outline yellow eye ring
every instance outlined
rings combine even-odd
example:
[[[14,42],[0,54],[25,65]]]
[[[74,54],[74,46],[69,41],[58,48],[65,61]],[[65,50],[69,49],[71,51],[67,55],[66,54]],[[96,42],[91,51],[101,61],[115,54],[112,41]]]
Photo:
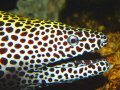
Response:
[[[77,45],[79,40],[78,39],[76,36],[72,35],[68,37],[68,43],[73,46]]]

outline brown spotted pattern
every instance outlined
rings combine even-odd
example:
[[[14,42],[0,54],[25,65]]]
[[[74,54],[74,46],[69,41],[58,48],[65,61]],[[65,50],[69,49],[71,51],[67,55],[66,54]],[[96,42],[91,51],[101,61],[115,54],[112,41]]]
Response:
[[[103,34],[100,32],[90,30],[92,29],[76,28],[60,23],[56,22],[52,22],[48,20],[41,20],[23,17],[7,13],[3,11],[0,11],[0,86],[1,90],[2,88],[7,90],[19,88],[21,89],[25,88],[38,87],[46,84],[53,83],[58,83],[70,81],[74,81],[76,79],[88,78],[86,77],[97,75],[108,70],[109,66],[109,64],[105,59],[95,60],[97,62],[91,61],[93,60],[87,61],[83,61],[85,60],[79,61],[69,62],[64,64],[58,65],[51,67],[45,66],[51,63],[53,63],[65,59],[63,60],[73,57],[84,54],[84,53],[94,51],[92,50],[97,50],[101,48],[107,44],[107,37]]]

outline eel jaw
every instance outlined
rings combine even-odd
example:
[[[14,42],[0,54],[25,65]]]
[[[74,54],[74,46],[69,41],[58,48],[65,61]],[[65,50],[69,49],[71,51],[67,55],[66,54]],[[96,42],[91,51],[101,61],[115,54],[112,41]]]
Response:
[[[108,40],[106,36],[104,35],[102,36],[101,37],[101,48],[106,46],[108,42]]]

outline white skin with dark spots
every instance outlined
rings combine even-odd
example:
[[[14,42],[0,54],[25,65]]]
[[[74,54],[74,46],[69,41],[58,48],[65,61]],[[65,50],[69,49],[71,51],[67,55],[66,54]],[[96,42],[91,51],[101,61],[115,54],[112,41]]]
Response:
[[[16,16],[18,15],[13,16],[13,14],[9,14],[1,11],[0,15],[2,15],[0,19],[0,45],[1,43],[0,52],[0,67],[1,65],[0,72],[1,72],[0,79],[1,88],[10,90],[11,89],[16,88],[25,89],[37,87],[42,87],[46,82],[46,86],[47,85],[51,83],[58,83],[71,82],[77,80],[75,79],[80,79],[87,78],[90,76],[94,76],[107,71],[109,67],[109,64],[106,59],[97,59],[95,63],[92,59],[87,65],[86,61],[82,60],[82,62],[80,62],[76,60],[74,60],[74,57],[81,55],[86,52],[90,52],[97,49],[97,50],[103,47],[107,44],[107,39],[105,35],[100,32],[99,31],[96,35],[96,31],[93,31],[93,32],[89,29],[74,28],[61,23],[42,20],[35,19],[31,20],[30,21],[30,18],[20,17]],[[57,62],[62,60],[70,59],[68,58],[73,58],[73,62],[61,63],[61,65],[55,65],[51,67],[47,66],[48,64]],[[14,45],[9,45],[10,41]],[[26,42],[21,42],[22,39],[26,40],[24,41]],[[11,25],[6,25],[7,23],[11,23]],[[99,38],[95,38],[98,34]],[[7,20],[4,16],[8,17]],[[24,47],[27,45],[29,48]],[[37,29],[33,31],[33,28]],[[70,28],[67,31],[66,28]],[[34,35],[30,37],[30,34]],[[38,43],[42,41],[42,44]],[[83,46],[80,46],[82,42]],[[38,46],[35,49],[34,46]],[[38,40],[35,39],[37,36]],[[45,27],[43,28],[41,30],[41,27]],[[39,25],[41,26],[37,26],[37,24]],[[50,28],[49,26],[45,25],[50,25]],[[2,43],[4,43],[3,47]],[[2,82],[2,80],[4,81],[6,82]],[[56,25],[57,27],[53,26]],[[55,35],[52,37],[50,36]],[[8,37],[8,39],[5,38]],[[52,40],[53,42],[50,41]],[[93,45],[94,47],[91,46]],[[12,51],[14,50],[15,52]]]

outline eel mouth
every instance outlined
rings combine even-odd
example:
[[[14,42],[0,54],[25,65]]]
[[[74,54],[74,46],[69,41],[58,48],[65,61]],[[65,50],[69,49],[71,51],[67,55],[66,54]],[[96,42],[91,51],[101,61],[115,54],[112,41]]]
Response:
[[[82,55],[77,56],[73,58],[73,57],[70,58],[65,60],[63,59],[57,62],[51,63],[50,62],[47,66],[46,64],[47,67],[52,67],[63,64],[68,64],[66,63],[72,62],[76,63],[76,67],[90,65],[91,65],[91,64],[99,62],[100,60],[105,60],[105,63],[106,61],[108,65],[107,66],[109,69],[109,64],[107,60],[105,59],[103,58],[105,57],[103,57],[98,53],[97,52],[93,53],[89,52],[90,53],[85,53]],[[79,63],[79,66],[78,65]]]
[[[101,57],[99,53],[85,53],[87,54],[83,54],[83,55],[72,58],[65,60],[61,60],[57,62],[53,63],[51,63],[41,68],[42,71],[46,71],[50,72],[50,70],[56,71],[55,72],[55,74],[58,69],[60,73],[56,75],[60,75],[59,74],[63,75],[63,78],[66,74],[68,75],[67,78],[67,79],[66,79],[62,81],[59,82],[67,82],[71,80],[73,81],[75,78],[73,79],[69,77],[70,75],[73,75],[74,78],[76,76],[77,78],[76,79],[81,79],[92,77],[97,75],[101,75],[99,74],[106,72],[109,68],[109,62],[105,59]],[[101,58],[99,59],[96,58]],[[68,80],[68,76],[69,78]]]

